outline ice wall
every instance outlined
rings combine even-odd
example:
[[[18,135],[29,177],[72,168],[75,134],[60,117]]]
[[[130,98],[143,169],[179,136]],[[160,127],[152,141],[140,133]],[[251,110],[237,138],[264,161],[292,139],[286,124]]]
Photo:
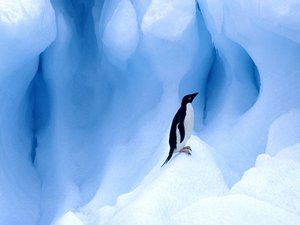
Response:
[[[84,2],[71,0],[66,2],[52,1],[56,13],[57,37],[51,46],[42,54],[39,66],[40,78],[36,80],[36,96],[44,95],[45,108],[36,106],[38,113],[45,115],[48,124],[36,132],[38,143],[36,150],[36,168],[41,177],[42,188],[41,199],[42,214],[40,220],[40,224],[49,224],[53,218],[58,217],[71,208],[76,208],[88,202],[96,192],[96,195],[91,203],[99,206],[114,203],[118,195],[131,190],[158,161],[165,152],[161,150],[161,141],[166,145],[166,133],[179,100],[178,92],[195,91],[200,87],[204,88],[206,79],[212,60],[213,49],[210,37],[202,18],[200,11],[196,9],[193,1],[168,1],[169,9],[165,11],[160,7],[161,1],[144,3],[131,1],[96,1]],[[180,89],[180,82],[187,73],[199,81],[199,85],[191,79]],[[199,47],[200,42],[205,43],[202,52]],[[202,66],[192,65],[200,60]],[[186,18],[181,24],[180,15]],[[48,194],[55,190],[50,199]],[[168,30],[163,28],[171,26]]]
[[[37,73],[39,62],[39,54],[55,39],[56,29],[54,11],[49,1],[44,1],[40,0],[33,2],[18,0],[14,1],[0,1],[0,100],[1,104],[0,109],[0,174],[0,207],[1,211],[0,224],[36,224],[39,218],[40,209],[39,206],[41,189],[38,175],[33,167],[35,143],[33,133],[34,125],[34,120],[31,110],[31,105],[30,84]]]
[[[243,91],[235,92],[233,99],[238,97],[242,93],[248,93],[237,101],[237,106],[241,108],[245,102],[250,110],[237,116],[230,120],[234,112],[232,110],[222,114],[222,110],[217,110],[221,115],[215,117],[218,121],[217,126],[212,126],[212,130],[205,134],[205,139],[215,147],[220,152],[235,171],[242,171],[252,165],[257,154],[264,151],[270,125],[276,118],[290,109],[299,108],[299,66],[297,62],[299,58],[299,43],[297,37],[298,33],[296,27],[298,15],[294,10],[300,5],[294,1],[289,1],[284,3],[267,1],[268,2],[252,1],[248,2],[236,1],[225,2],[218,0],[214,1],[199,1],[204,17],[216,46],[221,45],[220,49],[227,48],[226,54],[235,55],[234,62],[240,66],[245,64],[240,68],[250,75],[243,77],[253,82],[239,82],[242,79],[236,79]],[[223,43],[225,38],[239,48],[244,57],[240,57],[235,51],[227,49],[231,46]],[[241,76],[241,71],[234,70],[229,74],[236,77]],[[235,90],[233,81],[226,91]],[[227,128],[219,130],[221,123],[227,123]],[[228,105],[230,97],[223,100],[224,104]],[[230,62],[231,57],[224,57]]]

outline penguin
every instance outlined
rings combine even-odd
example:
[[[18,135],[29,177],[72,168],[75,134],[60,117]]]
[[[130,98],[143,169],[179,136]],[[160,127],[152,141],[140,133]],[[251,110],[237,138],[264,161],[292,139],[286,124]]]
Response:
[[[193,129],[194,123],[194,111],[192,106],[192,102],[194,99],[198,94],[198,92],[192,94],[190,94],[183,97],[180,108],[178,110],[173,119],[169,135],[169,145],[170,147],[169,154],[162,166],[164,166],[172,157],[173,153],[180,152],[184,152],[190,155],[192,150],[189,146],[185,146],[186,143],[190,137]]]

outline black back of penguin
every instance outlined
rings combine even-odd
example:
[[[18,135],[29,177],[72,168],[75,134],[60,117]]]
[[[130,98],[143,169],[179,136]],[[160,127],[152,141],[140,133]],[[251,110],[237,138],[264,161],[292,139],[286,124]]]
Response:
[[[176,131],[177,125],[179,130],[180,136],[180,142],[182,142],[184,138],[185,133],[184,126],[184,121],[186,114],[186,106],[184,107],[180,107],[174,117],[172,122],[171,129],[169,135],[169,143],[170,149],[176,149],[177,145],[177,135]]]

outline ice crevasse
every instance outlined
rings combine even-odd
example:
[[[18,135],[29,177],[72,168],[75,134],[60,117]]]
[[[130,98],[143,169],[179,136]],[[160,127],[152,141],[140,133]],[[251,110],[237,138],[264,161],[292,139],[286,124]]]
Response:
[[[300,78],[300,29],[300,3],[295,0],[282,1],[200,0],[91,0],[87,1],[77,0],[0,0],[0,224],[14,225],[123,224],[229,224],[300,224],[299,162]],[[159,168],[168,153],[168,132],[170,124],[183,96],[196,91],[200,93],[193,103],[195,114],[195,127],[193,135],[188,143],[193,149],[192,157],[182,154],[176,155],[165,167]]]

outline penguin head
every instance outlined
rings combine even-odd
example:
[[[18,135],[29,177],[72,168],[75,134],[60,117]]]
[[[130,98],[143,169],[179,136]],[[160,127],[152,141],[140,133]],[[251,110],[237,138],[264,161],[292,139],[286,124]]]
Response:
[[[189,103],[192,103],[193,99],[198,95],[198,92],[192,94],[190,94],[183,97],[181,105],[185,105]]]

